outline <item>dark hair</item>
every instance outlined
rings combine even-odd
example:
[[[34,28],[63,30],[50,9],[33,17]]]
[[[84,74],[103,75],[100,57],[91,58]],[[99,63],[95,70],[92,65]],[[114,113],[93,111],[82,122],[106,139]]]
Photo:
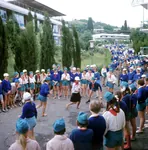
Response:
[[[140,79],[139,81],[138,79],[138,85],[143,86],[145,84],[144,80]]]
[[[120,101],[122,97],[122,92],[120,91],[116,91],[115,94],[116,95],[118,96],[119,100]]]
[[[54,130],[54,134],[59,135],[63,135],[66,131],[66,129],[64,129],[58,132],[55,132]]]
[[[130,90],[129,87],[126,87],[125,91],[122,92],[122,94],[123,96],[127,94],[130,94]]]
[[[146,78],[146,82],[148,82],[148,78]]]
[[[107,111],[111,110],[109,109],[111,108],[116,112],[118,113],[119,111],[120,113],[120,109],[119,104],[116,98],[114,96],[113,99],[109,102],[107,102],[106,112]],[[116,108],[113,107],[117,106],[116,107]]]
[[[84,124],[79,123],[77,119],[77,125],[82,128],[83,127],[87,127],[88,125],[88,121]]]

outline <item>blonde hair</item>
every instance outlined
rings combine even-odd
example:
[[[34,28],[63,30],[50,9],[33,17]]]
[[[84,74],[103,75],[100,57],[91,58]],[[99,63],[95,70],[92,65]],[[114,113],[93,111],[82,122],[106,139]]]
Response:
[[[95,100],[94,100],[92,101],[91,101],[89,106],[90,110],[91,111],[97,114],[97,112],[98,114],[101,108],[101,103]]]
[[[26,149],[27,145],[27,140],[24,134],[20,134],[18,138],[18,143],[22,146],[22,150],[28,150]]]

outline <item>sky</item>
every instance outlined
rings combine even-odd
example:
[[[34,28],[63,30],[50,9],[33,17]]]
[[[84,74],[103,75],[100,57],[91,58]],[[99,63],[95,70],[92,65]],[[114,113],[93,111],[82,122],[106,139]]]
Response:
[[[144,7],[140,6],[133,7],[131,3],[132,0],[35,0],[47,5],[52,8],[60,12],[65,14],[67,16],[63,19],[70,21],[70,20],[79,19],[87,19],[88,17],[92,17],[94,21],[98,21],[109,24],[121,27],[124,23],[124,20],[127,20],[128,26],[133,27],[139,27],[141,23],[142,20],[143,22],[143,8]],[[144,10],[144,20],[148,20],[148,10]]]

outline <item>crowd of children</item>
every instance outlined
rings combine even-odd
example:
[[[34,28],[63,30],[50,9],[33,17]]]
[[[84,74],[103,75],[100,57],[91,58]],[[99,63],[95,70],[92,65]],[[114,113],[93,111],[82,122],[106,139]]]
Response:
[[[43,117],[48,116],[45,112],[49,95],[54,99],[63,97],[67,99],[70,94],[70,103],[66,105],[67,110],[70,105],[77,104],[77,108],[80,108],[81,97],[85,97],[87,105],[89,103],[89,108],[91,115],[88,119],[88,114],[81,112],[78,115],[76,119],[77,128],[71,131],[69,137],[65,136],[66,128],[65,122],[62,118],[55,121],[53,125],[53,130],[55,134],[54,138],[49,141],[46,146],[46,150],[103,150],[104,145],[108,150],[127,149],[131,149],[131,141],[136,140],[136,134],[142,133],[144,132],[145,112],[148,113],[148,78],[145,73],[148,64],[146,60],[141,60],[140,57],[133,54],[133,50],[123,50],[125,49],[123,45],[118,47],[114,46],[107,46],[112,55],[112,62],[108,67],[104,66],[99,72],[96,65],[87,65],[85,69],[81,72],[79,68],[71,67],[69,71],[65,66],[62,72],[60,66],[61,65],[54,65],[52,70],[48,69],[46,74],[44,69],[41,70],[41,75],[39,70],[36,71],[35,75],[31,72],[27,73],[27,69],[20,73],[15,72],[12,84],[9,79],[9,74],[5,73],[3,81],[0,81],[0,98],[2,105],[2,111],[4,112],[16,106],[16,97],[19,95],[24,104],[22,114],[16,124],[16,128],[18,139],[15,143],[11,145],[10,150],[18,149],[19,150],[39,150],[40,148],[38,143],[31,139],[35,139],[33,130],[36,125],[37,111],[38,108],[43,107],[42,112]],[[101,102],[104,97],[106,101],[106,110],[101,116],[99,113],[102,105]],[[140,126],[138,131],[136,125],[136,117],[138,116],[140,120]],[[37,107],[33,101],[36,99],[40,100],[40,104]],[[91,100],[91,97],[95,92],[97,100]],[[115,85],[120,86],[120,90],[117,91],[114,89]],[[103,97],[102,88],[107,87]]]

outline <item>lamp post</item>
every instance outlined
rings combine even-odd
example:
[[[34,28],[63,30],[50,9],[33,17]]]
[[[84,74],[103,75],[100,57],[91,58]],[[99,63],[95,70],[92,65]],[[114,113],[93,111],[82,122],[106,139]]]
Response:
[[[93,63],[93,56],[94,44],[95,41],[93,40],[88,41],[90,42],[90,49],[91,53],[90,51],[91,57],[91,66]]]

